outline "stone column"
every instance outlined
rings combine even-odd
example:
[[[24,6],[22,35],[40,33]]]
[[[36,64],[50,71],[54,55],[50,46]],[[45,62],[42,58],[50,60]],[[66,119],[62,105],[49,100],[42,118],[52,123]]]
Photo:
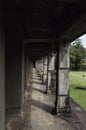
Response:
[[[69,45],[67,44],[68,45],[61,44],[59,50],[60,48],[59,53],[59,75],[58,73],[59,81],[59,86],[58,95],[59,93],[58,97],[59,95],[58,102],[58,108],[60,112],[64,112],[62,111],[67,112],[69,112],[69,94],[68,96],[69,92],[69,66],[70,68],[69,63]]]
[[[0,18],[0,130],[5,130],[5,89],[4,91],[5,83],[5,70],[4,72],[5,68],[5,64],[4,62],[5,60],[5,54],[4,56],[5,52],[5,43],[4,45],[5,42],[4,31],[2,27],[3,27],[1,20]],[[1,19],[1,15],[0,16]],[[1,14],[1,11],[0,13]]]
[[[26,61],[26,89],[29,84],[30,79],[31,81],[31,77],[32,67],[32,63],[29,57],[28,53],[27,52]]]
[[[69,45],[67,44],[60,44],[57,50],[57,64],[56,68],[57,66],[56,70],[57,68],[56,72],[57,70],[56,79],[56,94],[55,109],[55,113],[69,113],[70,111],[69,96]]]
[[[47,79],[46,88],[46,92],[45,93],[47,94],[49,90],[48,83],[49,74],[48,76],[49,73],[48,71],[49,69],[49,53],[47,56]]]
[[[24,100],[24,96],[25,84],[25,51],[24,44],[23,42],[22,49],[22,71],[21,69],[22,73],[22,85],[21,83],[22,87],[22,91],[21,94],[22,92],[21,96],[22,106],[21,105],[22,110],[21,108],[21,113],[23,116],[23,110]]]
[[[22,102],[22,40],[23,36],[22,31],[23,31],[20,24],[19,24],[16,16],[14,17],[15,14],[12,14],[12,13],[7,11],[7,21],[5,21],[6,26],[5,41],[5,104],[6,112],[10,114],[13,114],[9,112],[11,111],[10,110],[14,111],[15,108],[17,112],[21,112]],[[9,21],[10,19],[10,23]]]
[[[42,79],[43,67],[43,62],[41,58],[40,60],[36,61],[36,67],[38,74],[39,75],[41,80],[44,80]]]
[[[40,74],[40,78],[42,82],[43,85],[43,75],[44,69],[43,58],[40,60],[40,70],[41,70]]]
[[[42,85],[44,82],[44,56],[43,58],[43,72],[42,81]]]
[[[45,57],[43,61],[43,83],[46,84],[47,84],[47,57]]]
[[[53,84],[55,84],[54,80],[55,74],[55,60],[56,54],[53,54],[49,56],[49,60],[48,71],[48,93],[51,93],[51,89],[53,92],[55,89],[55,85]],[[53,77],[52,78],[52,76],[53,76]]]

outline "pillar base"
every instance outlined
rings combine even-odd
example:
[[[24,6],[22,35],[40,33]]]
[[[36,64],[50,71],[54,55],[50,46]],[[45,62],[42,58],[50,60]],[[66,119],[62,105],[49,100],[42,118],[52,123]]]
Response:
[[[65,114],[70,114],[71,112],[71,108],[68,106],[64,106],[66,107],[59,107],[58,109],[58,113]]]
[[[51,113],[54,115],[67,115],[71,114],[71,109],[68,105],[68,107],[63,107],[59,108],[61,107],[56,108],[56,107],[53,109]]]

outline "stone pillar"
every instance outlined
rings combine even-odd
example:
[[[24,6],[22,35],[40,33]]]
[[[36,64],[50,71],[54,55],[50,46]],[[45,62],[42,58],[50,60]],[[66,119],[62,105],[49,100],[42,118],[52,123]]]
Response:
[[[51,67],[50,68],[51,60],[51,55],[49,55],[49,60],[48,73],[48,93],[50,93],[51,80],[51,71],[50,73]]]
[[[44,56],[43,58],[43,70],[42,81],[42,85],[44,82]]]
[[[5,90],[4,89],[5,85],[4,87],[5,83],[5,77],[4,79],[5,75],[5,70],[4,72],[5,68],[5,62],[4,64],[5,58],[5,54],[4,56],[5,52],[5,40],[3,27],[1,19],[1,11],[0,13],[0,130],[5,130],[5,91],[4,93]]]
[[[60,45],[59,56],[59,75],[58,73],[59,81],[59,86],[58,95],[59,93],[58,97],[59,95],[58,102],[58,108],[61,112],[66,111],[64,112],[69,112],[69,94],[68,96],[69,92],[69,66],[70,68],[69,63],[69,45],[68,44],[66,45],[62,44]]]
[[[69,45],[67,44],[60,44],[57,50],[57,64],[56,68],[57,67],[56,82],[56,94],[55,109],[55,113],[69,113],[70,111],[69,96]]]
[[[46,90],[46,94],[50,93],[49,92],[48,79],[49,81],[49,53],[47,56],[47,79]]]
[[[42,81],[42,85],[43,83],[43,76],[44,68],[43,61],[43,57],[40,61],[40,78]]]
[[[8,10],[5,10],[7,18],[5,22],[6,29],[5,38],[5,100],[6,112],[8,112],[8,110],[10,115],[11,114],[13,113],[10,113],[10,110],[12,110],[16,109],[17,112],[21,112],[22,102],[22,97],[21,99],[22,95],[22,40],[23,36],[22,31],[23,31],[20,24],[19,23],[17,17]]]
[[[39,75],[41,80],[43,80],[42,76],[43,74],[43,59],[39,59],[41,60],[36,61],[36,67],[38,74]]]
[[[22,104],[21,98],[22,90],[22,48],[21,44],[19,47],[19,45],[7,44],[6,47],[6,54],[5,52],[6,56],[5,69],[6,76],[5,74],[5,81],[6,79],[5,86],[5,95],[6,99],[5,97],[6,101],[5,99],[6,103],[6,109],[10,109],[8,110],[16,108],[20,109]]]
[[[22,45],[22,71],[21,69],[22,75],[22,85],[21,83],[22,87],[22,91],[21,94],[22,92],[21,96],[22,106],[21,105],[22,110],[21,108],[21,113],[23,116],[23,110],[24,100],[24,96],[25,84],[25,53],[24,42]]]
[[[26,88],[31,86],[31,85],[30,82],[31,84],[32,72],[32,62],[29,57],[29,54],[27,52],[26,59]]]
[[[45,57],[43,61],[43,83],[47,85],[47,57]]]
[[[49,61],[48,74],[48,91],[50,94],[52,90],[53,92],[55,89],[55,80],[54,82],[55,78],[54,80],[55,74],[55,60],[56,54],[53,54],[49,56]]]
[[[36,69],[38,75],[38,61],[36,61]]]
[[[28,86],[30,78],[31,78],[32,67],[32,63],[29,57],[29,56],[27,52],[26,61],[26,88]]]

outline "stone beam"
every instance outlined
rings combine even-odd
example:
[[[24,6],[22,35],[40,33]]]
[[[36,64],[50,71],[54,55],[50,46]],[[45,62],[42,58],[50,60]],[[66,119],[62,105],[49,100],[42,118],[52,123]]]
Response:
[[[83,5],[86,4],[86,1],[85,0],[81,1],[83,0],[55,0],[58,2],[65,2],[70,3],[79,4]]]
[[[33,42],[38,43],[44,43],[49,42],[49,39],[26,39],[28,40],[23,40],[24,43],[35,43]]]

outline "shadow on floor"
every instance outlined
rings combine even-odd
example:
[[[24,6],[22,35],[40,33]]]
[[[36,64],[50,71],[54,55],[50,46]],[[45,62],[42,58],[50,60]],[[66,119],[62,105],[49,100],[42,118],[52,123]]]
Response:
[[[39,80],[40,82],[40,77],[36,78],[37,77],[31,79],[34,80]]]
[[[54,106],[45,104],[41,102],[36,100],[32,100],[32,105],[33,105],[47,112],[51,114],[52,109],[53,111]]]
[[[32,81],[32,83],[37,84],[41,84],[39,85],[43,84],[39,81],[40,82],[36,81]]]
[[[39,76],[32,74],[31,76],[34,78],[41,78]]]
[[[33,87],[32,89],[41,93],[45,94],[45,91],[40,89],[35,88]]]

